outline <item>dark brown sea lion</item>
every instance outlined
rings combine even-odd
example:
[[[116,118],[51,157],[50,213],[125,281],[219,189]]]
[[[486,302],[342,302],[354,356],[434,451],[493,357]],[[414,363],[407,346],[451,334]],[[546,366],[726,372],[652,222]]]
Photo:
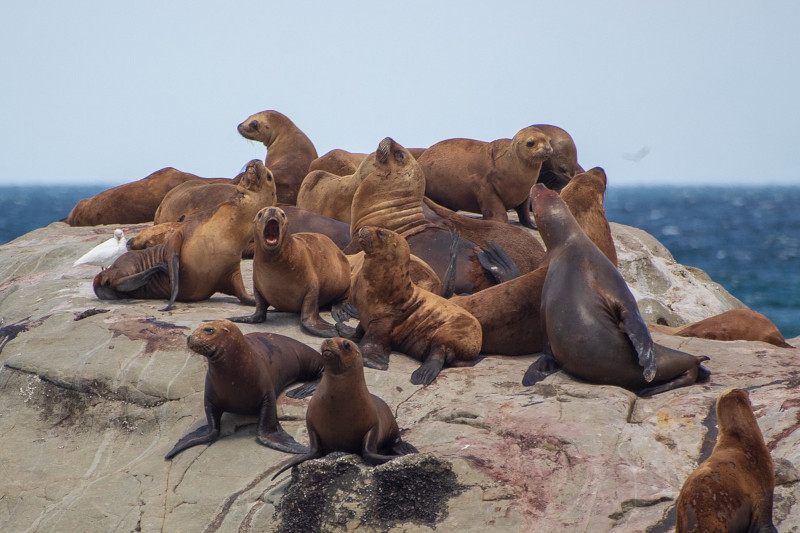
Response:
[[[577,150],[573,140],[569,133],[559,127],[546,124],[535,124],[530,127],[538,129],[546,134],[550,139],[550,144],[553,151],[550,157],[543,162],[537,182],[543,184],[549,188],[560,192],[566,184],[577,174],[585,172],[577,160]]]
[[[693,337],[723,341],[730,341],[739,340],[764,342],[785,348],[793,348],[793,346],[787,343],[776,326],[764,315],[750,309],[743,308],[730,310],[721,314],[681,327],[672,327],[657,325],[649,325],[650,329],[668,334],[685,337]]]
[[[351,208],[353,197],[358,187],[366,176],[374,169],[375,157],[374,153],[363,158],[362,162],[352,174],[343,176],[320,170],[312,171],[304,178],[297,196],[297,206],[304,209],[350,224],[351,220]]]
[[[299,233],[303,232],[314,233],[320,233],[329,237],[340,249],[344,249],[351,241],[349,224],[315,213],[294,206],[280,205],[287,217],[289,225],[289,230],[293,233]]]
[[[200,177],[169,167],[157,171],[142,179],[106,190],[88,199],[82,199],[75,205],[66,219],[66,223],[72,226],[89,226],[107,224],[128,224],[148,222],[154,220],[155,212],[165,195],[173,188],[187,181],[200,180]]]
[[[454,210],[461,210],[481,213],[484,219],[508,222],[507,210],[516,209],[520,223],[528,227],[534,227],[530,217],[530,189],[537,180],[543,162],[552,154],[549,137],[542,131],[530,126],[517,132],[512,139],[499,139],[488,143],[470,139],[449,139],[433,145],[420,157],[419,162],[426,179],[425,195],[439,204]]]
[[[381,369],[388,368],[389,354],[393,348],[422,362],[421,366],[412,374],[411,383],[429,385],[445,365],[470,365],[476,361],[481,345],[481,329],[478,321],[462,308],[441,297],[418,287],[411,280],[409,268],[410,250],[404,238],[393,231],[366,226],[360,229],[357,237],[365,254],[363,265],[351,288],[351,297],[358,312],[364,334],[360,344],[365,366]]]
[[[412,253],[430,265],[440,279],[445,280],[451,260],[450,253],[453,236],[452,230],[428,221],[423,214],[422,204],[425,188],[425,179],[421,169],[411,154],[391,138],[385,138],[379,143],[373,170],[363,179],[353,198],[351,216],[351,235],[355,235],[362,226],[369,225],[386,228],[402,235],[407,241]],[[479,247],[467,239],[459,238],[456,247],[456,266],[455,289],[456,293],[471,293],[496,283],[495,279],[481,265],[478,259]],[[358,252],[358,239],[354,239],[344,251],[349,254]]]
[[[748,392],[742,389],[727,389],[718,399],[716,409],[719,436],[710,457],[698,466],[683,484],[677,500],[676,533],[723,532],[747,532],[778,533],[772,519],[774,483],[774,465],[753,412]]]
[[[175,301],[190,302],[204,300],[219,292],[235,296],[243,303],[251,305],[255,303],[248,294],[243,282],[240,267],[242,252],[252,237],[252,220],[259,208],[254,195],[243,195],[214,209],[198,212],[188,216],[167,238],[166,242],[141,250],[132,250],[122,255],[107,269],[96,276],[93,283],[95,294],[101,299],[123,299],[127,298],[168,299],[169,303],[162,311],[171,309]]]
[[[232,323],[226,320],[217,320],[205,324],[196,329],[187,339],[187,345],[193,351],[206,357],[208,368],[205,382],[204,405],[207,424],[181,438],[164,458],[170,459],[180,452],[190,447],[213,442],[219,437],[221,416],[224,412],[259,416],[257,441],[267,447],[290,453],[305,453],[308,449],[298,443],[284,431],[278,420],[276,406],[278,396],[290,383],[319,379],[324,367],[318,353],[307,345],[286,336],[269,333],[252,333],[245,335]]]
[[[311,161],[317,158],[317,152],[312,142],[288,117],[276,111],[266,110],[250,116],[238,126],[238,131],[243,137],[263,143],[267,149],[265,164],[273,173],[277,186],[277,202],[295,205],[298,191],[303,179],[308,172]]]
[[[451,297],[451,301],[464,308],[480,321],[482,329],[482,354],[520,355],[540,352],[543,347],[543,337],[541,323],[541,294],[548,267],[545,260],[544,265],[519,277],[469,295]],[[562,193],[562,198],[580,225],[591,239],[611,260],[617,261],[609,226],[604,214],[603,201],[606,175],[591,171],[574,179]],[[505,227],[512,228],[507,223]]]
[[[542,290],[541,316],[544,336],[543,349],[568,373],[591,383],[621,386],[647,396],[695,383],[699,377],[708,378],[708,372],[699,365],[709,357],[691,355],[655,344],[640,314],[635,300],[617,269],[583,231],[558,193],[538,183],[534,188],[534,212],[536,221],[548,252],[549,266]],[[526,384],[530,382],[531,374],[526,374]]]
[[[363,162],[367,155],[363,153],[354,153],[339,149],[335,149],[330,151],[311,162],[309,168],[309,172],[319,170],[340,176],[349,176],[355,173],[358,168]],[[425,152],[426,148],[408,148],[407,150],[417,159]]]
[[[214,208],[225,202],[230,201],[241,195],[257,195],[256,202],[260,203],[262,207],[274,204],[276,196],[276,185],[272,174],[261,161],[256,159],[248,162],[244,169],[235,179],[236,184],[232,181],[226,182],[211,182],[195,180],[178,185],[167,193],[156,211],[154,219],[155,224],[160,224],[166,222],[180,222],[193,213]]]
[[[346,299],[350,286],[350,267],[346,256],[328,236],[315,233],[290,233],[287,218],[282,209],[273,206],[261,209],[254,219],[252,229],[255,245],[255,253],[253,263],[253,279],[256,310],[252,315],[230,318],[233,322],[260,323],[266,321],[268,306],[272,306],[278,311],[300,313],[301,325],[311,333],[325,337],[332,337],[338,335],[335,326],[324,321],[319,314],[319,307]]]
[[[305,461],[323,456],[335,451],[358,454],[370,465],[382,464],[396,457],[418,452],[414,446],[401,440],[399,428],[392,411],[382,399],[370,393],[365,380],[361,354],[356,344],[343,338],[325,339],[320,348],[324,369],[321,380],[309,402],[306,417],[306,423],[311,447],[308,453],[291,461],[274,475],[273,479],[286,470]]]

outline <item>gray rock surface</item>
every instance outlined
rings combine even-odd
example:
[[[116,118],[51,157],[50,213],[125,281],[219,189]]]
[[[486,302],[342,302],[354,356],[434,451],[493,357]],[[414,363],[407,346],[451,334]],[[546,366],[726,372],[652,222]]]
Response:
[[[583,384],[559,372],[533,387],[521,386],[521,377],[534,357],[487,357],[474,367],[447,369],[426,389],[409,383],[418,362],[394,353],[387,372],[365,369],[368,387],[394,408],[404,437],[422,452],[371,469],[354,456],[335,456],[307,463],[270,479],[291,457],[256,443],[254,417],[223,416],[223,437],[213,444],[188,449],[169,462],[162,457],[182,435],[205,423],[202,406],[205,362],[186,348],[184,338],[204,320],[244,314],[236,299],[218,294],[207,302],[177,304],[171,312],[161,313],[162,301],[98,301],[90,287],[97,267],[71,265],[76,258],[112,233],[115,226],[72,228],[57,222],[0,247],[0,315],[6,340],[0,340],[0,531],[308,531],[317,526],[321,531],[671,531],[673,505],[684,479],[710,451],[717,433],[713,405],[720,392],[729,387],[748,387],[759,424],[775,460],[780,483],[775,490],[775,523],[781,532],[800,531],[800,394],[800,351],[754,342],[721,342],[653,335],[659,343],[710,357],[711,381],[643,400],[620,388]],[[612,223],[620,257],[620,269],[643,307],[650,305],[672,325],[704,318],[741,304],[702,273],[675,263],[667,250],[644,232]],[[292,336],[318,349],[322,340],[302,333],[295,315],[271,312],[265,325],[242,325],[245,332],[266,330]],[[306,402],[282,396],[277,407],[284,428],[300,442],[307,443],[304,421]],[[109,311],[74,320],[83,312],[94,307]],[[243,275],[249,285],[252,263],[243,261]],[[120,226],[132,237],[138,226]]]

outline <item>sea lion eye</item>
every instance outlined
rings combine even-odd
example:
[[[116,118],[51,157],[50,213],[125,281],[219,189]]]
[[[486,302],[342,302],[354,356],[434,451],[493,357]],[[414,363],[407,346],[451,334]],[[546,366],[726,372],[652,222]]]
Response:
[[[535,141],[533,140],[528,140],[526,144],[527,147],[533,147],[535,145]]]
[[[400,151],[399,151],[395,153],[395,157],[397,161],[402,163],[404,161],[405,157],[404,153]]]
[[[257,121],[253,120],[255,121],[251,121],[249,124],[250,129],[257,130],[258,130],[258,125]]]
[[[262,218],[263,214],[264,213],[260,212],[257,214],[257,218],[260,219]]]
[[[215,331],[213,327],[204,327],[203,330],[203,332],[209,335],[212,335]]]
[[[272,181],[273,180],[273,176],[271,172],[268,172],[267,175],[267,179],[268,181]]]
[[[346,350],[350,350],[350,342],[346,340],[342,343],[343,348]]]

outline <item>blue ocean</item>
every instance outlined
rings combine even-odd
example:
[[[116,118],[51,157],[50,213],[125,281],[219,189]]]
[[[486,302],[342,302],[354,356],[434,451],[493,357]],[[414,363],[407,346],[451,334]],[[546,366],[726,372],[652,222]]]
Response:
[[[800,335],[800,186],[724,187],[672,187],[668,186],[616,187],[612,185],[607,192],[605,205],[608,220],[644,229],[660,240],[680,263],[700,268],[747,305],[769,317],[788,339]],[[30,231],[66,217],[77,201],[94,195],[107,187],[95,186],[0,187],[0,245]]]

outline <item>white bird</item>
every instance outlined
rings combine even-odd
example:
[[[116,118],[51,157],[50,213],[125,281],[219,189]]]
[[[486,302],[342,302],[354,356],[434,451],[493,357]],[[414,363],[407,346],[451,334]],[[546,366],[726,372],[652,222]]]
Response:
[[[127,239],[125,238],[122,230],[116,229],[113,237],[99,244],[75,261],[72,265],[87,264],[96,265],[104,269],[109,266],[120,256],[127,252]]]

